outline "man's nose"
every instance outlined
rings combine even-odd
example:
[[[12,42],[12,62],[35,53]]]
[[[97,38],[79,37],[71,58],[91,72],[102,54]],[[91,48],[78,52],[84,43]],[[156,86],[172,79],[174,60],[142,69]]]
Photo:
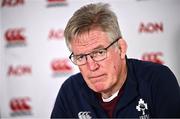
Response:
[[[94,71],[98,69],[99,68],[99,64],[93,60],[93,58],[89,55],[88,54],[86,58],[88,67],[91,71]]]

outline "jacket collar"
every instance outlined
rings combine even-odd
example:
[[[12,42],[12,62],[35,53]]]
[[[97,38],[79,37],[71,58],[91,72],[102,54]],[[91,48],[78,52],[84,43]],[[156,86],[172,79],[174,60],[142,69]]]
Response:
[[[128,72],[127,70],[128,74],[127,72],[127,77],[126,81],[124,85],[124,91],[121,97],[119,103],[118,101],[118,105],[116,109],[119,110],[126,106],[133,100],[138,96],[138,85],[136,79],[136,77],[134,73],[133,66],[132,62],[127,59],[126,62],[127,62],[127,66]]]
[[[88,103],[94,107],[101,109],[99,108],[101,108],[100,105],[100,101],[99,101],[97,96],[95,92],[87,86],[86,82],[85,82],[81,73],[80,74],[81,78],[79,79],[81,79],[81,83],[80,92],[83,97],[84,99],[85,97],[85,101],[86,99]]]

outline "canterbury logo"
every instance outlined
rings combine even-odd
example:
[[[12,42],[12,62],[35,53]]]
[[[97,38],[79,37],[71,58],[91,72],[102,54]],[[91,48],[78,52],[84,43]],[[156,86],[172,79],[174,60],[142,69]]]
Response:
[[[5,32],[5,37],[8,42],[16,42],[21,41],[19,42],[25,41],[25,36],[23,35],[24,29],[23,28],[19,28],[17,29],[11,29],[7,30],[6,34]]]
[[[79,119],[91,119],[93,118],[89,115],[90,113],[91,112],[83,111],[85,112],[82,111],[78,113],[78,115]]]
[[[10,102],[10,107],[13,112],[19,112],[26,111],[30,111],[31,110],[31,106],[29,104],[30,99],[28,97],[26,98],[22,98],[18,99],[20,98],[16,99],[12,99]]]
[[[31,112],[32,109],[30,103],[30,98],[28,97],[23,97],[21,98],[14,98],[10,100],[10,104],[9,105],[11,110],[10,115],[11,117],[22,116],[29,115],[27,116],[32,115],[32,110]]]

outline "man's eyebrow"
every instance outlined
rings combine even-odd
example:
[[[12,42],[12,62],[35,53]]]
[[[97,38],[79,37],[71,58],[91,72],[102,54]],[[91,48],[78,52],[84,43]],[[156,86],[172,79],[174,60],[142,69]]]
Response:
[[[104,48],[104,46],[103,45],[99,45],[96,47],[92,49],[95,50],[96,50]]]

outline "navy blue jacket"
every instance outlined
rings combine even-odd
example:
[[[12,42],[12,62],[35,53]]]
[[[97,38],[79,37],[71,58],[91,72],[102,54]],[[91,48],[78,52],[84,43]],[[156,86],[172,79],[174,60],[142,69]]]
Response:
[[[119,117],[120,118],[128,118],[132,117],[134,118],[163,117],[180,117],[180,88],[178,84],[177,80],[174,75],[169,68],[163,65],[132,59],[127,59],[127,63],[128,71],[127,79],[125,83],[124,91],[114,111],[113,116],[115,118]],[[80,72],[72,76],[65,81],[61,87],[56,100],[51,116],[51,118],[78,118],[78,114],[83,113],[93,118],[109,118],[105,112],[100,105],[100,103],[96,95],[86,84]]]

